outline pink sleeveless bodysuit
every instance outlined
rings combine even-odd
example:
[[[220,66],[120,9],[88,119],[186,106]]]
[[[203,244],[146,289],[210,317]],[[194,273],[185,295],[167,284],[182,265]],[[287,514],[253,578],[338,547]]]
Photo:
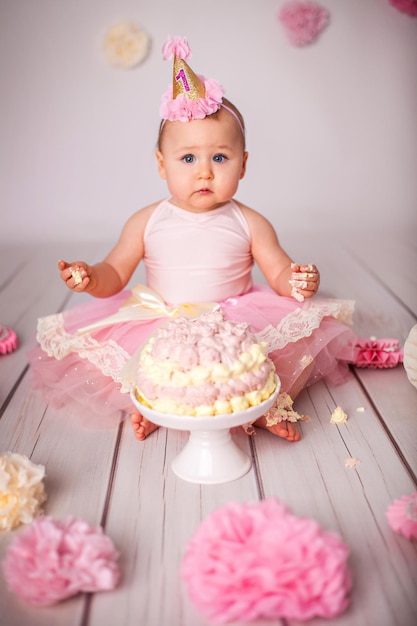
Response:
[[[253,285],[251,274],[253,262],[249,227],[239,206],[233,200],[210,212],[199,214],[186,211],[164,199],[154,210],[147,224],[144,235],[147,284],[160,298],[164,308],[155,318],[139,319],[135,316],[141,307],[122,308],[136,293],[136,288],[106,299],[95,299],[67,311],[39,319],[37,333],[38,346],[29,353],[33,385],[43,390],[52,406],[74,406],[74,414],[88,423],[95,413],[100,416],[123,414],[132,410],[128,389],[120,383],[120,371],[157,326],[181,307],[170,308],[170,305],[185,305],[210,302],[221,308],[228,319],[249,323],[259,339],[268,343],[269,355],[274,362],[281,381],[281,391],[289,391],[298,380],[311,384],[323,376],[336,383],[345,379],[348,364],[354,360],[355,335],[346,324],[353,310],[353,302],[312,298],[300,303],[293,299],[280,296],[267,286]]]
[[[231,201],[221,207],[205,213],[195,213],[183,210],[168,201],[164,201],[156,207],[149,220],[144,234],[145,252],[144,260],[147,274],[147,284],[163,296],[167,303],[218,301],[247,292],[252,286],[251,272],[253,264],[249,228],[240,208],[235,202]]]

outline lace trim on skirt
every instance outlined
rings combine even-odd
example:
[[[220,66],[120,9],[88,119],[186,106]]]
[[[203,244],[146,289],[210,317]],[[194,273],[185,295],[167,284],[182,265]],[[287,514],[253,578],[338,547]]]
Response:
[[[87,360],[98,368],[104,375],[109,376],[115,381],[120,371],[125,365],[130,357],[129,353],[111,339],[107,339],[105,343],[101,343],[88,334],[77,335],[68,333],[64,327],[64,319],[62,313],[45,317],[38,320],[37,335],[37,340],[42,350],[50,356],[60,360],[72,353],[76,353],[82,358]]]
[[[284,348],[288,344],[310,336],[320,325],[324,317],[331,317],[345,324],[351,324],[354,307],[354,301],[346,300],[329,300],[317,302],[307,300],[303,307],[298,308],[288,314],[278,323],[276,327],[270,324],[256,334],[258,341],[265,341],[268,345],[268,351],[270,352]]]

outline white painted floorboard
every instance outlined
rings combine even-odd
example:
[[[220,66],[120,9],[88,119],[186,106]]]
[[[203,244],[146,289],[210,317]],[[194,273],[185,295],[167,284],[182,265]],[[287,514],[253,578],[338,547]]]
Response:
[[[141,444],[134,439],[128,421],[120,423],[117,414],[105,429],[88,428],[68,417],[65,408],[54,411],[30,385],[26,353],[33,344],[37,318],[87,300],[89,296],[73,296],[62,285],[55,266],[59,258],[98,260],[108,247],[92,243],[60,244],[0,247],[0,324],[12,326],[20,338],[17,352],[0,357],[0,453],[9,450],[23,454],[46,467],[45,485],[48,497],[44,513],[60,518],[70,515],[81,516],[90,523],[103,525],[119,550],[122,578],[116,591],[92,595],[82,594],[46,610],[29,608],[7,590],[0,571],[0,626],[208,626],[208,622],[192,607],[178,576],[184,546],[202,520],[212,511],[230,501],[252,501],[273,496],[285,502],[295,514],[315,518],[324,528],[338,532],[350,549],[349,565],[354,579],[349,610],[332,620],[311,619],[312,626],[413,626],[417,623],[417,544],[392,532],[384,513],[393,500],[417,490],[417,390],[410,384],[402,365],[390,370],[351,369],[348,382],[335,388],[320,382],[302,392],[294,408],[312,419],[302,424],[303,440],[293,445],[260,431],[250,440],[242,431],[232,435],[254,460],[250,472],[238,480],[220,485],[195,485],[175,477],[170,464],[184,445],[189,434],[161,428]],[[412,326],[417,323],[417,246],[409,233],[387,235],[375,232],[358,236],[344,235],[309,238],[291,233],[280,237],[293,259],[317,264],[322,273],[321,296],[356,300],[353,328],[359,336],[394,337],[404,342]],[[338,426],[330,423],[331,413],[338,404],[349,416],[347,423]],[[16,531],[0,534],[0,560],[4,555]],[[360,463],[354,468],[345,467],[345,459],[355,457]],[[276,620],[275,625],[296,626],[296,621]],[[272,624],[262,619],[253,626]]]

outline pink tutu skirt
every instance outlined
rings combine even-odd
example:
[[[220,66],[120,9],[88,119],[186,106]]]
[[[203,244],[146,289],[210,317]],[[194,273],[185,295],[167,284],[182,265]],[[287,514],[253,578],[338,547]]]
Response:
[[[38,319],[37,345],[29,354],[33,387],[42,389],[48,402],[54,407],[71,406],[84,421],[89,416],[123,416],[133,409],[128,386],[122,384],[120,374],[127,363],[156,328],[167,320],[167,316],[141,320],[108,321],[102,326],[102,320],[119,312],[131,292],[124,291],[113,297],[101,300],[93,299],[87,303],[61,313]],[[348,364],[354,361],[356,337],[349,327],[353,310],[353,301],[312,298],[300,303],[293,299],[279,296],[268,287],[254,286],[248,293],[218,303],[227,319],[248,323],[259,339],[267,342],[270,356],[274,362],[281,384],[281,391],[292,392],[300,386],[307,386],[324,377],[335,385],[346,379]]]

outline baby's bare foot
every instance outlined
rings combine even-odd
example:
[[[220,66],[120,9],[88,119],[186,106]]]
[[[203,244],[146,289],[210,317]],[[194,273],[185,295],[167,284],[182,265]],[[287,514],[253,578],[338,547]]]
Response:
[[[155,430],[159,427],[154,424],[147,419],[138,412],[133,412],[130,414],[131,422],[132,426],[135,437],[140,441],[142,441]]]
[[[265,416],[261,416],[253,425],[267,430],[273,434],[279,437],[287,439],[288,441],[295,442],[299,441],[301,439],[301,435],[298,426],[296,422],[282,421],[270,426],[267,426],[267,422]]]

